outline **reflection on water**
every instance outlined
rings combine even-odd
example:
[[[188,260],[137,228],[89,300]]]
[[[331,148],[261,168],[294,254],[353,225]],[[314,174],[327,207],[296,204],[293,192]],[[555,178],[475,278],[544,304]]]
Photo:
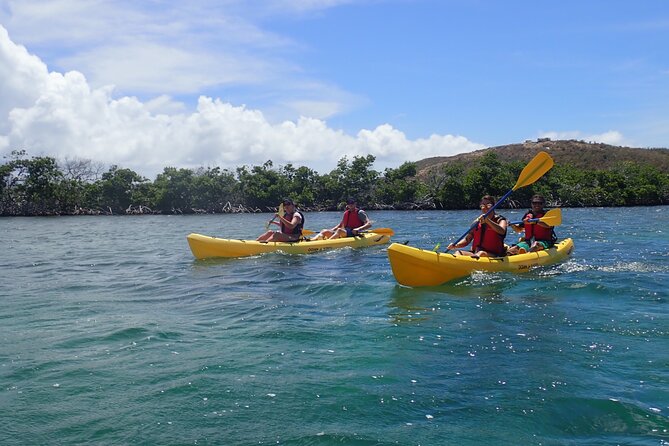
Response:
[[[517,278],[502,274],[475,273],[474,275],[439,286],[412,288],[396,285],[391,291],[388,306],[392,309],[389,313],[395,322],[420,322],[429,318],[431,313],[437,311],[444,305],[443,301],[447,301],[451,298],[473,299],[495,304],[503,304],[511,301],[510,292],[517,284]]]

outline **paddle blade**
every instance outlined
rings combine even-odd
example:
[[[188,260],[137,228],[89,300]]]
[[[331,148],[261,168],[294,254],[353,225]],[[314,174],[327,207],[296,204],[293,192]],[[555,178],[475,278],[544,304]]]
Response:
[[[557,208],[558,209],[552,209],[547,212],[544,216],[540,218],[540,221],[550,226],[559,226],[562,222],[561,209]]]
[[[378,234],[392,236],[396,233],[390,228],[371,228],[366,231],[366,232],[370,232]]]
[[[542,222],[550,226],[558,226],[562,224],[561,209],[552,209],[547,212],[543,217],[535,219],[530,219],[529,222],[531,224],[538,222]],[[510,225],[518,226],[526,222],[522,221],[511,222]]]
[[[527,186],[535,182],[553,167],[554,163],[551,157],[547,153],[542,151],[537,154],[526,166],[522,171],[515,185],[512,190],[514,191],[519,188]]]
[[[285,215],[284,205],[282,201],[278,207],[277,212],[278,215],[282,217]],[[276,218],[277,217],[273,217],[271,220],[266,223],[266,230],[268,230],[271,224]]]
[[[304,229],[302,229],[302,235],[314,235],[317,233],[315,232],[310,230]]]

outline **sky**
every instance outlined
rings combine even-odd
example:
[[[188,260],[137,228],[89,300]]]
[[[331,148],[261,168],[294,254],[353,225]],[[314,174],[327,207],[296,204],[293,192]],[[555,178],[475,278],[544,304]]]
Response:
[[[8,157],[13,150],[25,149],[30,156],[52,156],[61,161],[83,159],[131,169],[151,179],[166,167],[191,168],[218,166],[227,169],[273,161],[273,165],[307,166],[323,174],[332,170],[343,157],[375,155],[375,169],[396,168],[404,162],[435,156],[446,156],[538,138],[575,139],[634,147],[669,147],[669,2],[665,0],[564,0],[557,2],[521,0],[0,0],[0,157]]]

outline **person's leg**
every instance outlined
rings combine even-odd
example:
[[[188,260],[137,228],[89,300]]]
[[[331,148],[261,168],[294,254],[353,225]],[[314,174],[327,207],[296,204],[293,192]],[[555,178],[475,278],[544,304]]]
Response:
[[[337,230],[333,232],[333,234],[327,239],[335,239],[343,237],[346,237],[346,230],[341,228],[338,228]]]
[[[517,254],[523,254],[529,251],[530,250],[530,246],[529,245],[526,241],[522,241],[517,244]]]
[[[271,237],[274,232],[274,231],[269,230],[271,231],[268,231],[259,236],[256,240],[261,242],[266,241]]]
[[[311,238],[311,240],[319,240],[326,239],[330,238],[333,234],[333,231],[332,231],[328,229],[322,229],[318,234]]]
[[[271,239],[268,241],[277,242],[293,242],[298,240],[299,236],[291,234],[287,234],[280,232],[274,232]]]
[[[455,256],[460,256],[475,257],[479,255],[470,251],[462,250],[457,250],[452,254]]]
[[[547,249],[548,245],[548,243],[543,241],[535,241],[532,245],[530,249],[530,252],[535,252]]]

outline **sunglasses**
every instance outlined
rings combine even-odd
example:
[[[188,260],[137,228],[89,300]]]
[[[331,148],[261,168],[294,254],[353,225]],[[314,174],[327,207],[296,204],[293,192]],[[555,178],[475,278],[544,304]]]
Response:
[[[481,203],[480,206],[481,209],[486,208],[491,208],[493,205],[490,203]]]
[[[537,201],[532,201],[532,204],[536,204],[543,205],[544,203],[545,202]]]

